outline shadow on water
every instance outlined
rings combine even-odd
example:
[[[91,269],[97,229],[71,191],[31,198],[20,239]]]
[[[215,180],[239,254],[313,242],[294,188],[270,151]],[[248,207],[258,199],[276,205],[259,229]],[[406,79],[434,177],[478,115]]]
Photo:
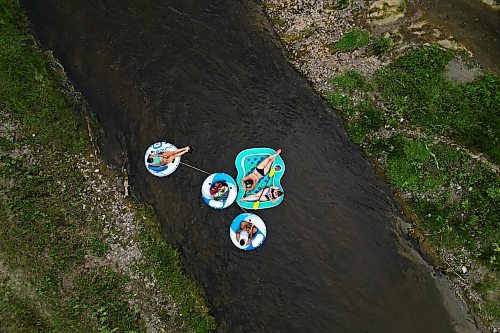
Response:
[[[375,178],[372,168],[359,149],[347,140],[338,120],[298,74],[290,68],[271,38],[272,34],[260,10],[252,1],[134,1],[26,0],[25,4],[36,34],[47,48],[54,50],[78,89],[82,91],[105,130],[105,155],[118,166],[124,152],[128,154],[132,191],[156,208],[166,238],[181,250],[185,269],[200,284],[219,323],[219,331],[314,332],[449,332],[462,324],[451,318],[429,268],[398,238],[392,218],[399,214],[389,189]],[[259,212],[268,226],[268,238],[261,248],[250,253],[237,250],[228,239],[229,224],[240,211],[235,205],[221,212],[205,206],[200,196],[200,187],[206,175],[181,166],[171,177],[161,179],[151,176],[143,166],[143,152],[153,142],[164,139],[180,146],[191,144],[195,149],[194,154],[185,156],[184,161],[210,171],[221,171],[236,175],[234,159],[239,151],[249,147],[267,146],[282,149],[287,171],[282,181],[286,194],[284,202],[276,208]]]

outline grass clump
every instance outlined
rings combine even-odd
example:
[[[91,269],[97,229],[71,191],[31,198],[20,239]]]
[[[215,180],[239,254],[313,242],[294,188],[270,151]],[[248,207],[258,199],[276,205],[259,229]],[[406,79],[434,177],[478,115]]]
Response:
[[[424,48],[406,55],[395,61],[390,67],[379,71],[377,78],[377,82],[383,95],[395,113],[409,119],[414,123],[430,133],[445,135],[456,140],[470,148],[486,153],[497,164],[500,160],[500,113],[500,77],[492,74],[486,74],[473,82],[455,85],[444,78],[443,73],[445,66],[454,55],[452,51],[444,51],[435,46]]]
[[[370,34],[366,29],[353,28],[347,32],[341,37],[339,41],[330,46],[331,52],[345,52],[350,51],[367,46],[370,40]]]
[[[366,80],[359,72],[352,70],[348,70],[341,74],[330,79],[329,82],[334,89],[339,90],[351,93],[357,90],[363,90],[361,91],[370,90],[370,91],[374,88],[372,83]]]
[[[388,53],[391,48],[393,47],[394,43],[394,42],[390,36],[381,36],[374,38],[371,43],[371,49],[374,55],[381,56]]]

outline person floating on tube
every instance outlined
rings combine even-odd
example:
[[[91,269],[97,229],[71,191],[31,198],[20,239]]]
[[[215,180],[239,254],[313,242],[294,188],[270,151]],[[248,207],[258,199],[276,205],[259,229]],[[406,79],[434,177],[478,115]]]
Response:
[[[175,158],[179,157],[192,150],[191,146],[186,146],[186,147],[178,149],[174,151],[166,151],[156,154],[150,154],[147,159],[147,162],[153,167],[159,167],[164,166],[171,163]]]
[[[251,223],[246,221],[242,221],[240,224],[240,228],[236,233],[236,239],[242,247],[243,246],[249,245],[253,237],[258,231],[258,229]]]

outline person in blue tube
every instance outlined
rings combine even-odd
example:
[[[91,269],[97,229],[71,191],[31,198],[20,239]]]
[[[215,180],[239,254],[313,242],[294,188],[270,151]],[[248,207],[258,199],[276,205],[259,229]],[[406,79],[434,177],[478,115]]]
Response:
[[[159,167],[164,166],[172,162],[175,158],[179,157],[192,150],[191,146],[186,146],[186,147],[178,149],[174,151],[166,151],[156,154],[150,154],[147,159],[147,162],[153,167]]]
[[[242,221],[240,224],[240,228],[236,233],[236,239],[238,243],[242,246],[246,246],[249,245],[252,240],[254,235],[258,232],[258,229],[253,225],[255,224],[246,221]]]

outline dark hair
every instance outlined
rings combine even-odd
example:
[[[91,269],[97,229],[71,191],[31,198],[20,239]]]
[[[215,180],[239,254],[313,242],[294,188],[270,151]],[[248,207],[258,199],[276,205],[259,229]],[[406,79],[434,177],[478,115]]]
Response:
[[[253,181],[248,179],[244,181],[246,187],[251,187],[253,183]]]
[[[276,193],[279,197],[280,196],[284,194],[284,192],[280,190],[277,190]]]
[[[245,243],[246,242],[242,239],[240,239],[240,244],[242,247]]]
[[[153,162],[153,158],[152,157],[148,157],[147,160],[148,163],[152,163]]]

